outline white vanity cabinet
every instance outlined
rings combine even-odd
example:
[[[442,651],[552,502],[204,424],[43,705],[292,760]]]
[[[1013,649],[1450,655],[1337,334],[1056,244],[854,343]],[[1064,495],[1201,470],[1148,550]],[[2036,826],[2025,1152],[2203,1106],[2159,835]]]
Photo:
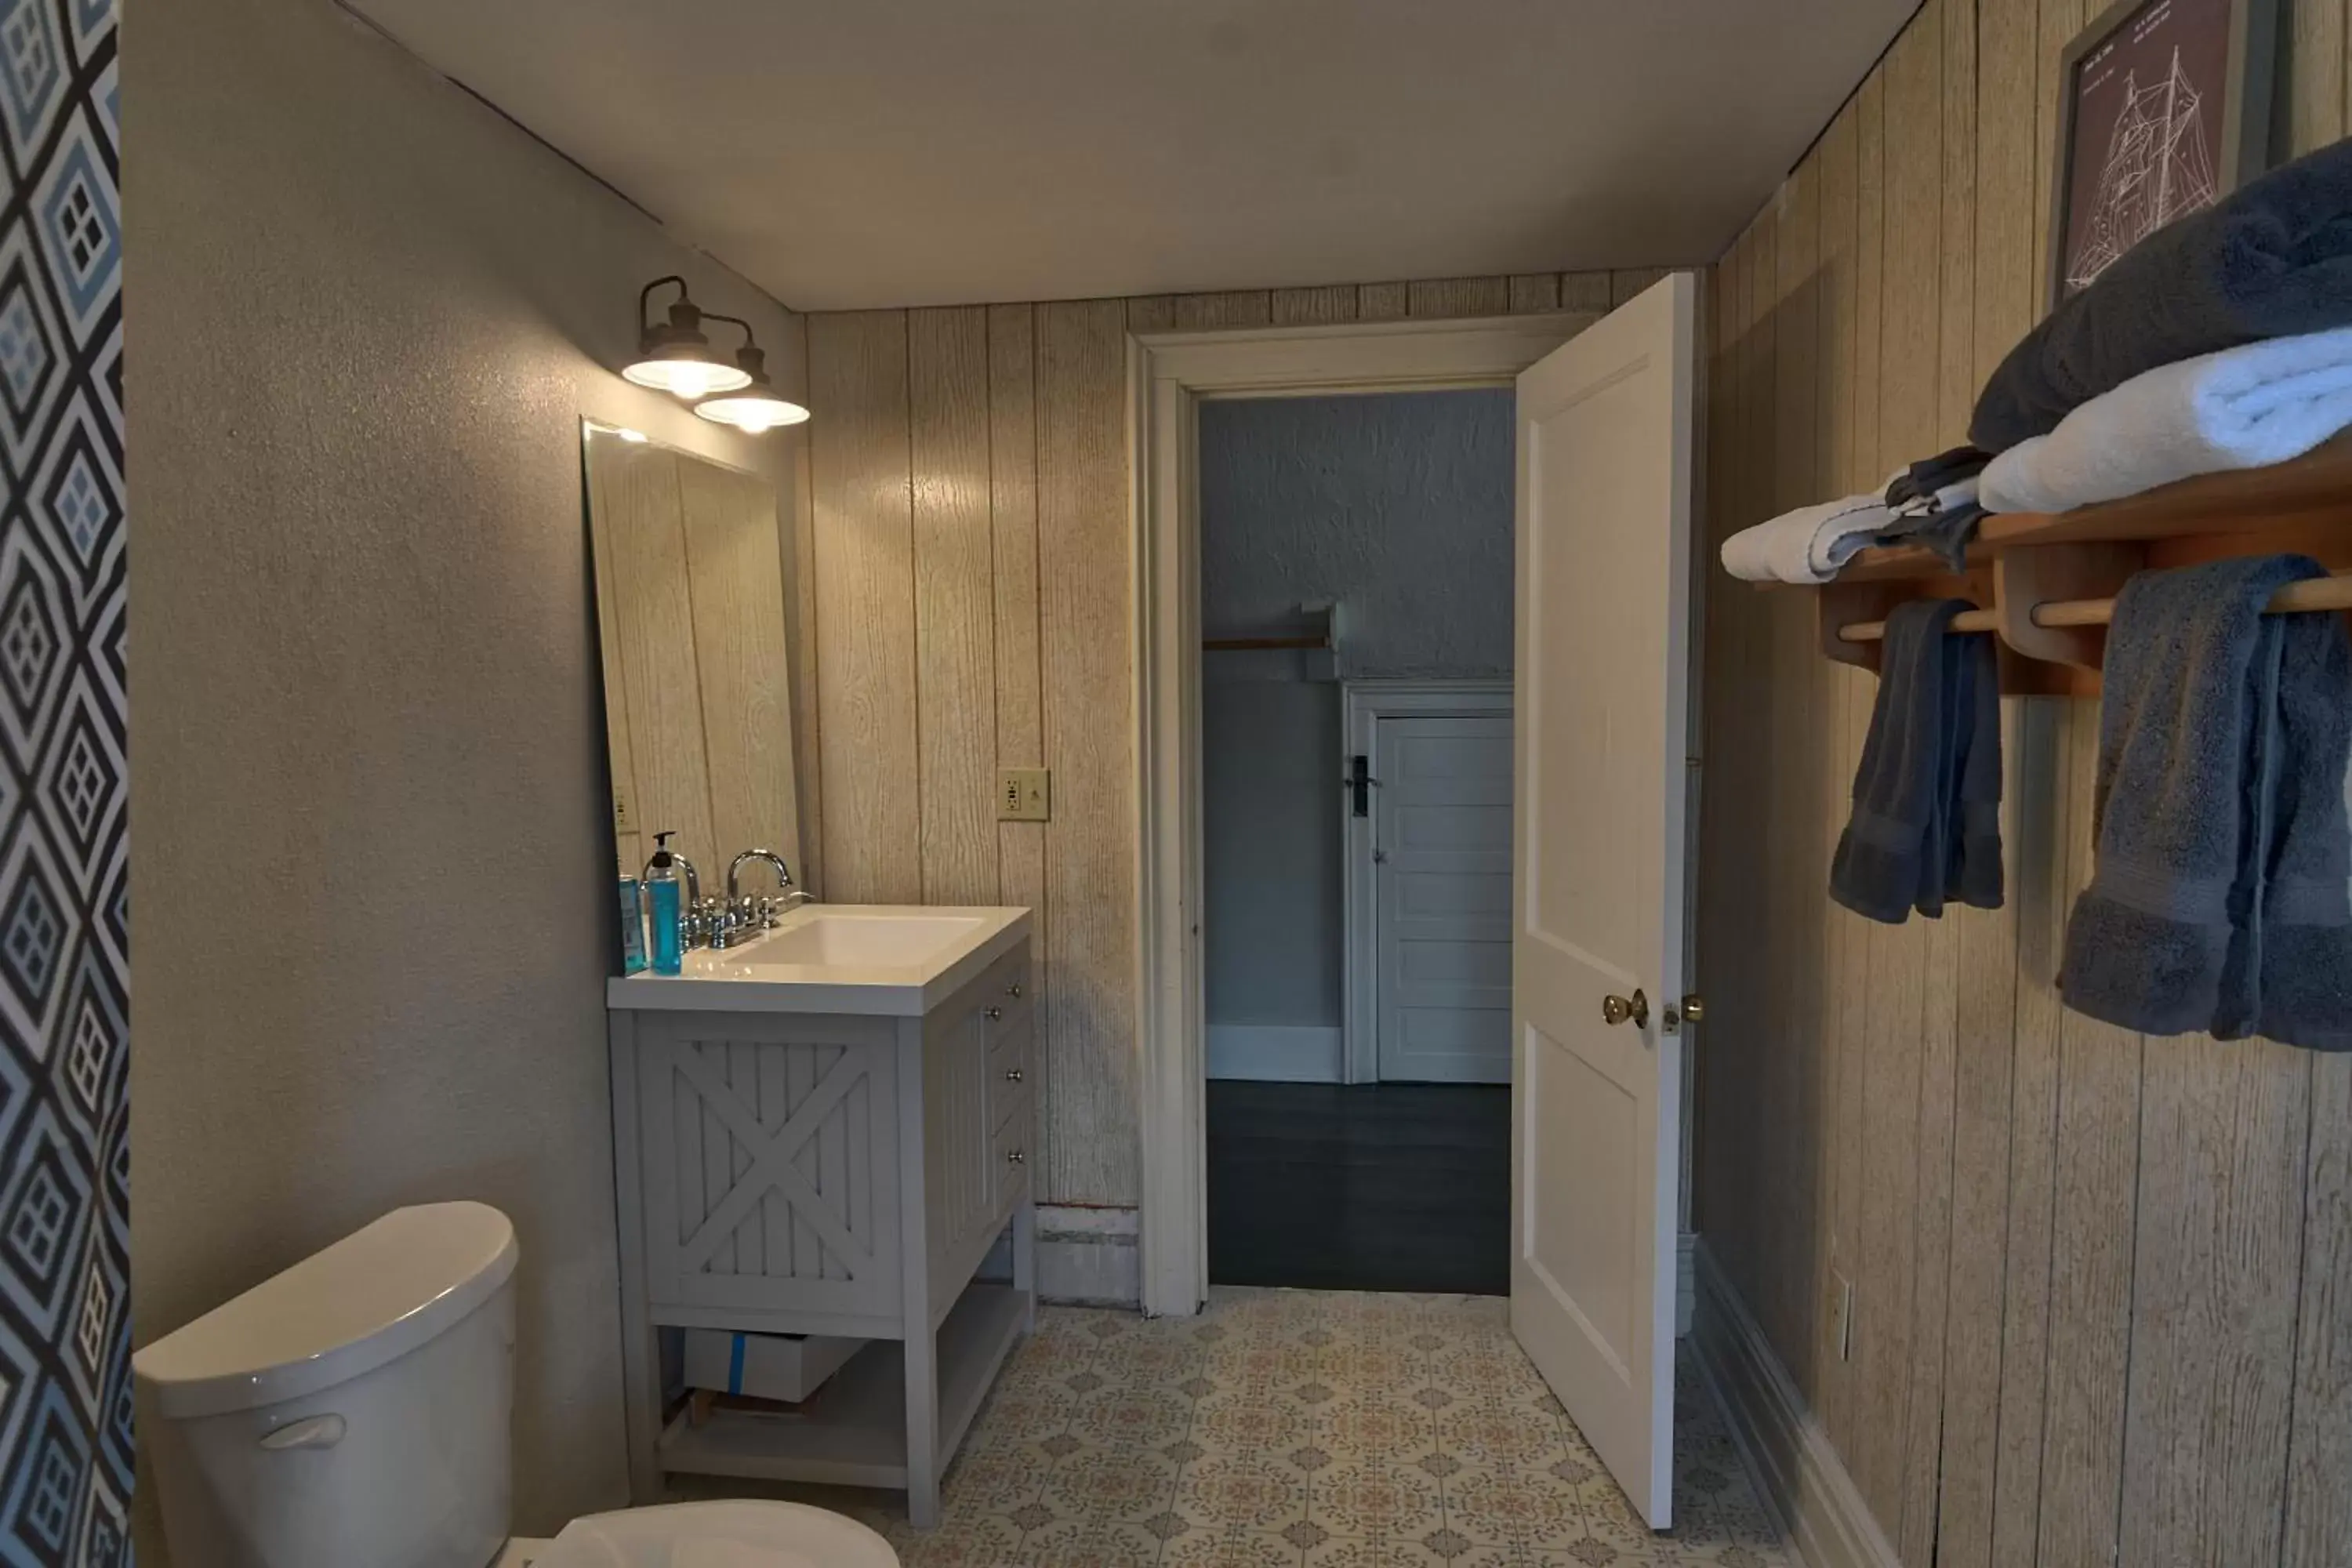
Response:
[[[1034,984],[1025,911],[994,910],[998,927],[929,962],[945,966],[927,981],[811,969],[798,982],[761,969],[759,942],[737,955],[696,954],[683,978],[615,981],[608,994],[632,1484],[639,1501],[656,1500],[667,1472],[905,1489],[911,1520],[924,1529],[937,1521],[939,1479],[1011,1346],[1033,1321]],[[665,1423],[659,1334],[670,1328],[866,1338],[870,1343],[797,1408],[784,1412],[714,1409],[698,1425],[683,1413]],[[976,1270],[1009,1229],[1010,1282],[975,1279]],[[828,910],[818,917],[845,925],[860,913]]]

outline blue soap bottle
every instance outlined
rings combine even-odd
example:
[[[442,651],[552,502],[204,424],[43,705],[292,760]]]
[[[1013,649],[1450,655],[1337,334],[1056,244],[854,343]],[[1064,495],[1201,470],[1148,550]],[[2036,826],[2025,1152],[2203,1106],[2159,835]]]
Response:
[[[667,831],[656,834],[657,848],[646,868],[643,879],[649,920],[653,972],[662,975],[677,975],[682,973],[683,946],[681,926],[683,888],[677,858],[667,845],[674,832]]]

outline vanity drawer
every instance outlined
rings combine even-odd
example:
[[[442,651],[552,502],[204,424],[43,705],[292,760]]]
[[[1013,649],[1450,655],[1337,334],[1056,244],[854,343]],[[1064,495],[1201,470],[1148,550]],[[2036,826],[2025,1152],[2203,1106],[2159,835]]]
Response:
[[[991,1130],[1001,1127],[1013,1111],[1032,1098],[1034,1022],[1026,1013],[1018,1021],[1007,1020],[1008,1027],[990,1040],[987,1066],[987,1097]]]
[[[1000,1215],[1024,1199],[1031,1188],[1030,1164],[1034,1153],[1034,1098],[1024,1094],[1008,1110],[1008,1115],[992,1137],[992,1165],[995,1173],[994,1211]]]
[[[1030,945],[1025,940],[994,963],[974,985],[983,1017],[989,1023],[992,1043],[995,1034],[1028,1017],[1034,1003],[1034,990]]]
[[[1033,1033],[1034,1009],[1028,1002],[987,1003],[979,1009],[983,1040],[992,1058],[1016,1040],[1024,1039]]]

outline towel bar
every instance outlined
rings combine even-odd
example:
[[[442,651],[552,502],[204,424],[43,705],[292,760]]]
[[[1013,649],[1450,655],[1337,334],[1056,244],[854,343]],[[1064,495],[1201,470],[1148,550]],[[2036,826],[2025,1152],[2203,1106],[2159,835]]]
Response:
[[[2352,610],[2352,573],[2294,583],[2275,592],[2264,608],[2267,614]],[[2049,627],[2108,626],[2116,607],[2114,598],[2051,601],[2035,605],[2029,616],[2034,626]],[[1974,609],[1954,616],[1948,629],[1957,634],[1997,630],[1999,618],[1992,610]],[[1851,623],[1837,627],[1835,636],[1842,642],[1859,643],[1884,640],[1886,622],[1878,620]]]

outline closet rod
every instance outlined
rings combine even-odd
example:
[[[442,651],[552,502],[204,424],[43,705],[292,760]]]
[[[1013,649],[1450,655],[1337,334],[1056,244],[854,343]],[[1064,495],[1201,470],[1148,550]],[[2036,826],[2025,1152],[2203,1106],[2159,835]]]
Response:
[[[1301,636],[1297,637],[1277,637],[1213,638],[1203,640],[1202,647],[1205,651],[1240,651],[1300,649],[1322,649],[1330,647],[1328,636]]]
[[[2265,605],[2265,613],[2275,614],[2352,609],[2352,574],[2294,582],[2277,590]],[[2110,625],[2116,602],[2110,598],[2044,602],[2034,605],[2029,617],[2034,626],[2044,627],[2074,627]],[[1949,629],[1955,633],[1994,631],[1999,624],[1995,612],[1974,608],[1953,616]],[[1854,643],[1884,640],[1887,624],[1881,620],[1846,624],[1836,628],[1838,640]]]

